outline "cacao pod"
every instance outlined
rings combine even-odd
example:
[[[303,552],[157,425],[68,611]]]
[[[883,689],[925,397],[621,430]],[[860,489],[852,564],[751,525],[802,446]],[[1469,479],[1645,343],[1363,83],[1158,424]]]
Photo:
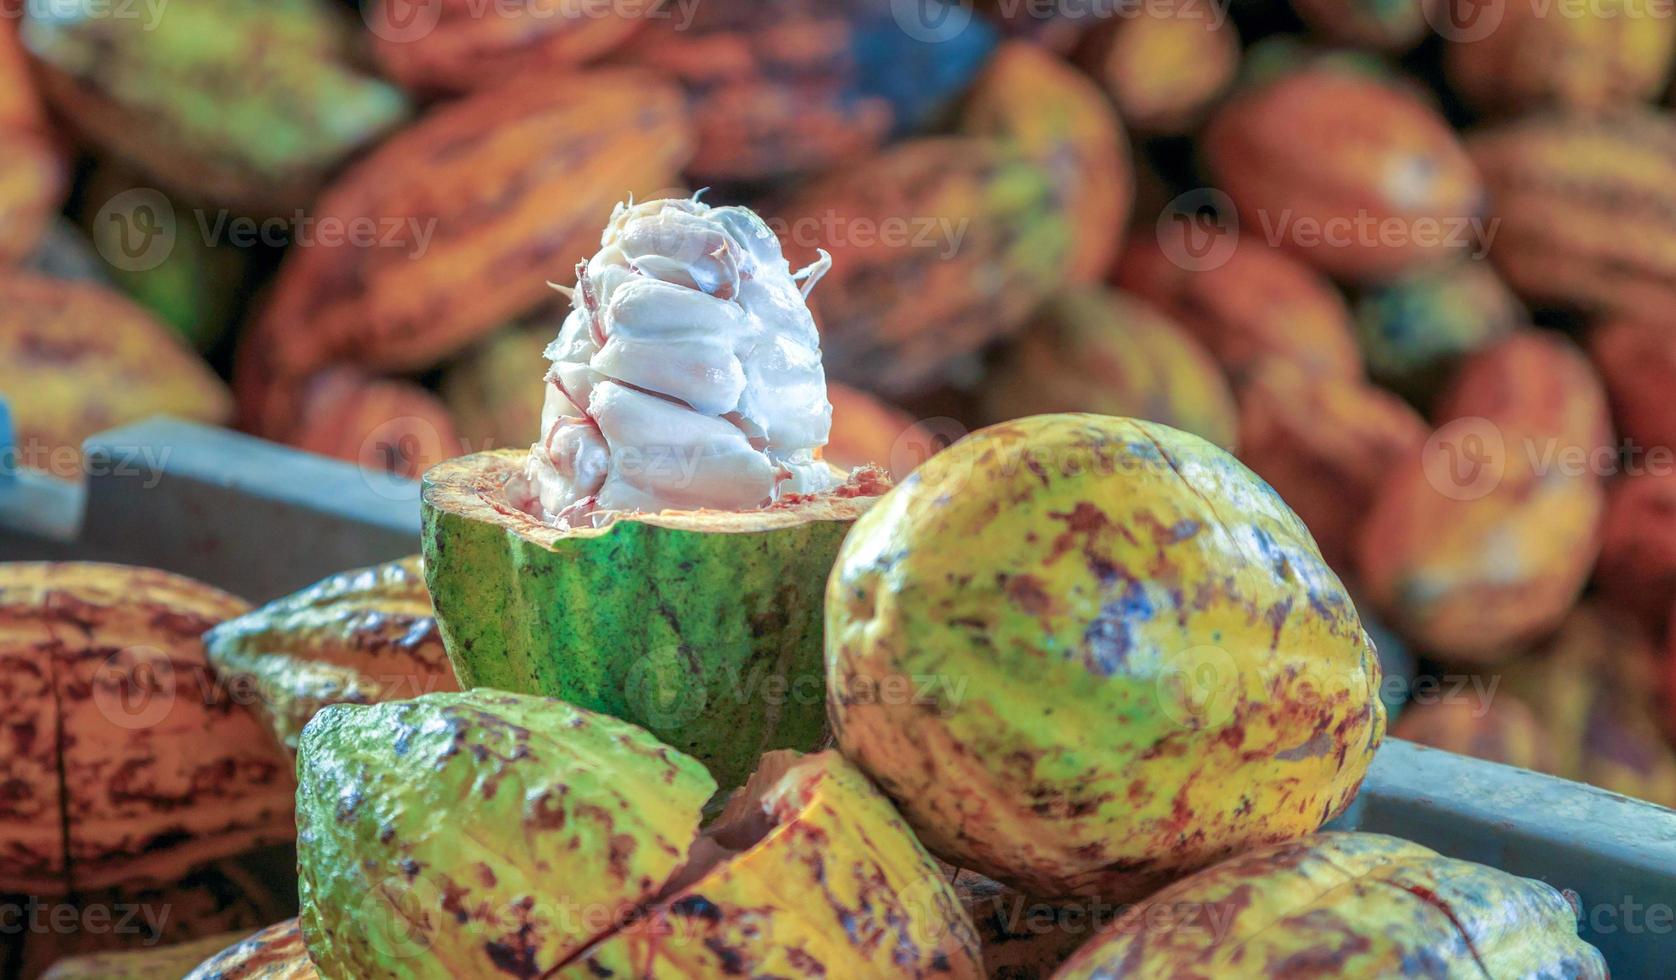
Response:
[[[1552,108],[1588,113],[1608,112],[1639,101],[1652,101],[1665,91],[1676,46],[1676,12],[1667,0],[1596,0],[1559,14],[1532,2],[1497,5],[1495,29],[1452,41],[1444,54],[1446,79],[1464,101],[1483,111],[1513,113]]]
[[[0,18],[0,132],[32,131],[45,132],[48,126],[47,117],[34,82],[28,60],[19,40],[17,28],[18,20],[8,8]]]
[[[59,961],[40,980],[224,980],[319,980],[303,942],[296,918],[262,928],[253,934],[244,931],[225,933],[185,943],[141,950],[81,956]]]
[[[370,143],[401,121],[409,109],[399,90],[352,67],[349,49],[352,37],[337,12],[318,0],[170,0],[166,16],[160,7],[147,16],[90,16],[75,5],[33,5],[22,27],[23,41],[43,66],[44,93],[91,141],[135,165],[171,189],[245,211],[278,213],[305,206],[328,173],[355,150]]]
[[[1138,132],[1153,135],[1183,135],[1195,126],[1234,80],[1241,56],[1238,32],[1221,7],[1187,0],[1144,0],[1135,16],[1115,19],[1093,31],[1080,58],[1115,103],[1123,120]]]
[[[296,415],[296,387],[307,374],[340,359],[382,372],[429,368],[491,329],[537,306],[549,293],[545,280],[572,281],[571,264],[596,249],[598,232],[625,191],[641,194],[667,185],[689,154],[690,137],[678,90],[638,72],[604,71],[568,77],[563,84],[535,84],[479,93],[441,107],[379,147],[326,190],[315,211],[317,226],[347,232],[291,249],[255,329],[241,351],[237,385],[243,422],[255,432],[275,432]],[[377,235],[346,234],[375,227]]]
[[[9,790],[0,812],[0,850],[7,854],[0,888],[53,896],[143,881],[173,882],[195,865],[292,837],[290,764],[258,722],[220,688],[204,657],[200,636],[209,628],[248,609],[242,601],[192,580],[164,572],[115,564],[0,563],[0,659],[5,663],[4,712],[24,738],[1,762]]]
[[[520,447],[537,438],[542,431],[541,418],[545,388],[537,383],[547,362],[544,353],[557,332],[552,328],[540,325],[502,329],[451,363],[446,369],[440,384],[440,395],[454,419],[464,446],[476,451]]]
[[[1377,381],[1422,404],[1432,399],[1462,358],[1507,336],[1528,319],[1524,308],[1496,273],[1481,262],[1464,261],[1412,274],[1363,293],[1355,304],[1357,337],[1370,374]]]
[[[1335,287],[1317,272],[1280,251],[1240,237],[1222,262],[1206,265],[1179,260],[1188,254],[1184,244],[1195,231],[1171,219],[1160,223],[1158,238],[1140,238],[1132,242],[1121,258],[1113,280],[1120,287],[1149,302],[1193,334],[1236,381],[1255,369],[1260,361],[1272,358],[1293,362],[1314,371],[1342,377],[1360,377],[1362,370],[1346,303]]]
[[[1238,441],[1240,460],[1265,479],[1302,518],[1328,563],[1343,574],[1350,572],[1350,558],[1356,535],[1388,473],[1403,460],[1417,456],[1430,431],[1420,416],[1397,396],[1359,380],[1312,373],[1289,362],[1271,359],[1260,366],[1240,388]]]
[[[1474,246],[1485,195],[1477,172],[1453,131],[1434,109],[1399,87],[1348,72],[1315,67],[1287,74],[1234,95],[1209,122],[1201,147],[1212,174],[1234,202],[1249,231],[1295,253],[1337,278],[1374,282],[1466,253]]]
[[[1413,47],[1429,34],[1434,17],[1453,15],[1446,0],[1307,0],[1292,0],[1292,5],[1302,19],[1312,28],[1338,44],[1372,48],[1393,52],[1401,52]]]
[[[40,239],[62,199],[68,184],[62,160],[49,138],[47,121],[32,79],[27,59],[18,41],[15,17],[0,14],[0,139],[7,147],[0,159],[0,265],[7,265],[28,253]]]
[[[1250,851],[1158,892],[1123,915],[1107,932],[1086,946],[1056,976],[1062,980],[1084,980],[1120,976],[1137,980],[1209,980],[1229,976],[1400,976],[1420,968],[1439,976],[1560,976],[1585,980],[1607,980],[1608,970],[1600,952],[1577,936],[1577,913],[1567,896],[1545,882],[1513,876],[1497,869],[1444,857],[1425,847],[1385,835],[1362,833],[1323,833]]]
[[[1493,238],[1489,256],[1516,291],[1532,302],[1612,315],[1660,317],[1676,306],[1676,247],[1669,215],[1676,212],[1676,124],[1666,114],[1627,109],[1605,117],[1537,116],[1483,131],[1469,140],[1469,148],[1491,194]]]
[[[1604,379],[1617,428],[1629,442],[1630,463],[1669,466],[1676,451],[1676,414],[1670,411],[1671,390],[1676,389],[1676,332],[1669,323],[1643,319],[1609,321],[1594,328],[1588,340],[1592,360]]]
[[[82,474],[80,446],[86,438],[103,430],[163,413],[215,425],[227,421],[232,400],[224,385],[195,354],[136,305],[104,286],[44,278],[21,272],[0,272],[0,393],[8,399],[17,429],[17,463],[66,479],[79,479]]]
[[[1232,449],[1238,420],[1234,400],[1216,362],[1189,334],[1143,301],[1115,290],[1080,289],[1062,293],[1044,306],[1024,333],[1002,352],[985,385],[985,404],[991,420],[998,421],[1053,412],[1081,412],[1141,418],[1190,432],[1220,447]]]
[[[969,137],[913,140],[810,184],[786,209],[777,228],[795,265],[820,245],[831,249],[834,265],[825,285],[809,299],[821,331],[827,375],[893,395],[926,390],[950,361],[1022,327],[1034,308],[1065,281],[1075,236],[1058,205],[1052,173],[990,141]]]
[[[1434,701],[1418,701],[1407,708],[1391,729],[1391,736],[1426,746],[1516,767],[1552,773],[1556,771],[1556,754],[1549,734],[1528,705],[1506,691],[1493,691],[1482,699],[1462,696],[1444,697]]]
[[[242,933],[221,933],[204,938],[158,948],[82,954],[59,959],[41,976],[39,980],[179,980],[187,975],[202,961],[241,939]]]
[[[1066,272],[1068,282],[1081,284],[1100,281],[1121,246],[1121,232],[1129,217],[1134,192],[1128,140],[1121,123],[1098,88],[1067,64],[1032,45],[1013,41],[1000,49],[978,81],[961,120],[963,133],[997,139],[1050,172],[1057,188],[1055,199],[1063,223],[1074,235]]]
[[[913,457],[912,450],[922,447],[936,449],[932,434],[920,428],[912,416],[862,391],[840,384],[828,384],[827,396],[832,406],[832,425],[823,458],[842,469],[852,469],[869,464],[891,469],[893,480],[905,478],[908,471],[896,472],[899,467],[911,468],[923,460]]]
[[[982,0],[976,6],[986,17],[1000,25],[1005,35],[1034,43],[1048,50],[1063,54],[1072,51],[1087,32],[1097,26],[1101,19],[1114,11],[1091,4],[1075,10],[1064,4],[1037,4],[1019,3],[1012,0]],[[935,23],[934,14],[924,18],[929,23]]]
[[[1670,469],[1667,455],[1664,467],[1634,472],[1618,479],[1609,489],[1602,529],[1602,546],[1594,578],[1601,594],[1618,606],[1636,613],[1647,625],[1661,626],[1676,599],[1676,469]]]
[[[338,703],[369,704],[458,689],[433,614],[418,556],[382,565],[340,573],[214,627],[203,637],[207,654],[218,675],[231,686],[251,689],[257,709],[282,745],[295,753],[303,727],[324,705]]]
[[[421,92],[465,92],[506,84],[529,84],[537,78],[596,59],[624,43],[652,17],[673,16],[658,0],[617,0],[603,5],[586,0],[535,0],[529,3],[497,4],[487,8],[478,0],[447,0],[415,6],[408,0],[370,0],[364,12],[373,37],[373,53],[387,74],[407,88]]]
[[[366,377],[354,368],[330,368],[306,382],[298,417],[292,427],[280,433],[263,433],[306,451],[356,463],[366,470],[417,479],[432,465],[460,454],[462,445],[446,406],[427,390],[407,381]]]

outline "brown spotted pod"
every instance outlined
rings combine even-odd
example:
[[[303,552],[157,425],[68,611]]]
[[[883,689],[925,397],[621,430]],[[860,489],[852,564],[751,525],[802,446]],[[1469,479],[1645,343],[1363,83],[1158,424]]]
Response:
[[[312,243],[291,248],[252,333],[244,339],[237,379],[244,425],[258,432],[275,431],[296,415],[295,398],[302,379],[330,363],[343,361],[380,372],[428,368],[550,297],[549,279],[564,278],[574,262],[598,249],[598,230],[625,192],[643,195],[669,185],[690,153],[691,138],[679,90],[641,72],[613,70],[572,75],[563,82],[509,86],[445,104],[381,145],[324,192],[312,214],[320,234]]]
[[[161,414],[212,424],[224,423],[232,411],[228,390],[201,359],[144,310],[111,289],[91,283],[76,283],[15,271],[0,271],[0,388],[10,405],[17,438],[17,463],[67,479],[82,477],[81,442],[97,432]]]
[[[1459,663],[1496,663],[1555,627],[1578,596],[1597,555],[1604,494],[1597,468],[1612,450],[1604,394],[1586,360],[1566,340],[1527,330],[1468,359],[1434,414],[1440,426],[1420,453],[1394,470],[1375,499],[1356,543],[1356,562],[1366,592],[1390,623],[1437,657]]]
[[[1087,288],[1062,292],[1041,309],[1023,333],[1001,351],[984,385],[984,402],[989,419],[998,421],[1054,412],[1086,412],[1146,419],[1192,433],[1228,450],[1235,445],[1237,415],[1233,396],[1216,362],[1190,334],[1145,302],[1121,291]]]
[[[1137,236],[1120,258],[1113,280],[1121,288],[1151,303],[1194,335],[1236,381],[1265,359],[1274,358],[1296,363],[1312,371],[1344,377],[1360,377],[1362,370],[1345,300],[1332,283],[1292,256],[1242,236],[1219,261],[1209,252],[1204,263],[1196,262],[1186,245],[1194,230],[1180,223],[1165,220],[1156,236]]]
[[[1515,876],[1490,867],[1445,857],[1420,845],[1378,833],[1324,833],[1252,850],[1163,890],[1130,910],[1055,975],[1060,980],[1088,980],[1118,976],[1140,980],[1210,980],[1230,976],[1294,976],[1307,973],[1351,977],[1402,976],[1421,963],[1435,975],[1552,976],[1605,980],[1609,975],[1601,953],[1577,936],[1577,914],[1569,897],[1545,882]]]
[[[205,649],[218,675],[230,687],[246,692],[281,744],[294,753],[304,726],[324,705],[336,703],[365,704],[416,697],[434,691],[454,691],[458,687],[441,640],[418,556],[332,575],[300,591],[219,624],[204,635]]]
[[[292,786],[289,763],[259,722],[220,685],[205,657],[200,637],[207,629],[248,609],[243,601],[190,579],[155,570],[103,563],[0,563],[0,672],[9,680],[0,690],[5,715],[22,736],[0,765],[8,792],[0,808],[0,889],[46,895],[82,892],[137,882],[172,883],[196,865],[290,839]]]
[[[1511,285],[1530,302],[1611,316],[1661,318],[1676,302],[1676,162],[1676,124],[1667,113],[1629,108],[1602,117],[1540,114],[1478,132],[1467,143],[1490,192],[1494,232],[1489,255]]]
[[[1394,394],[1359,380],[1311,373],[1287,361],[1269,360],[1247,378],[1239,390],[1238,455],[1246,465],[1265,479],[1302,518],[1330,566],[1348,574],[1355,537],[1388,473],[1404,459],[1417,456],[1430,431],[1420,415]]]
[[[1443,65],[1448,83],[1466,103],[1484,112],[1513,114],[1545,109],[1559,109],[1582,113],[1602,113],[1658,98],[1669,82],[1672,58],[1676,56],[1676,21],[1668,4],[1618,0],[1603,0],[1560,13],[1533,3],[1511,3],[1496,7],[1494,29],[1473,31],[1447,44]]]
[[[1516,767],[1552,773],[1556,771],[1556,757],[1549,732],[1527,704],[1507,692],[1492,689],[1482,696],[1468,695],[1464,689],[1434,700],[1410,703],[1390,729],[1391,736],[1435,748]]]
[[[971,136],[914,139],[812,182],[772,221],[794,266],[815,257],[817,246],[831,250],[833,269],[809,302],[819,325],[827,375],[891,396],[933,389],[949,363],[1021,328],[1035,309],[1065,281],[1076,235],[1058,202],[1059,186],[1052,171],[995,141]]]
[[[370,377],[351,367],[335,367],[314,376],[304,386],[296,415],[282,431],[264,433],[303,450],[360,464],[363,469],[417,479],[434,464],[461,454],[461,443],[448,408],[431,392],[407,380]]]
[[[823,458],[840,468],[849,469],[871,464],[888,469],[904,465],[910,468],[922,461],[913,455],[917,449],[935,447],[935,439],[917,423],[913,416],[863,391],[843,384],[829,383],[827,396],[832,406],[832,425]],[[906,471],[892,474],[895,480],[906,476]]]
[[[1449,124],[1427,103],[1400,87],[1371,76],[1321,67],[1288,73],[1239,92],[1216,113],[1205,130],[1201,148],[1212,175],[1238,208],[1243,234],[1260,235],[1338,279],[1378,281],[1474,251],[1485,193],[1476,169]]]
[[[967,134],[996,139],[1048,170],[1055,184],[1055,203],[1073,238],[1066,274],[1069,283],[1089,283],[1101,280],[1121,246],[1122,230],[1129,217],[1134,191],[1129,142],[1123,126],[1099,88],[1065,62],[1029,43],[1014,42],[1001,46],[976,83],[961,120],[961,130]]]
[[[1100,927],[1100,902],[1051,902],[1034,899],[975,872],[960,870],[953,875],[953,887],[975,928],[988,975],[996,980],[1047,980]]]
[[[700,833],[700,810],[717,787],[702,765],[627,723],[547,699],[479,690],[366,706],[333,705],[323,710],[303,733],[298,769],[299,862],[303,936],[323,975],[370,976],[403,947],[425,953],[402,961],[413,978],[514,974],[562,977],[880,976],[981,978],[976,937],[949,883],[879,792],[838,753],[771,753],[714,824]]]
[[[599,6],[586,0],[560,0],[526,4],[498,4],[486,7],[471,0],[446,0],[414,8],[404,0],[371,0],[363,13],[371,33],[373,54],[387,75],[407,88],[423,93],[472,91],[505,84],[531,84],[531,76],[552,75],[597,59],[624,43],[646,24],[649,16],[660,16],[657,0],[629,0]]]
[[[1122,119],[1138,133],[1161,136],[1182,135],[1193,129],[1234,80],[1240,63],[1240,41],[1236,29],[1221,7],[1184,0],[1146,0],[1133,16],[1113,18],[1095,30],[1083,45],[1078,58],[1117,106]]]
[[[1667,464],[1661,468],[1629,473],[1610,485],[1602,531],[1601,554],[1594,574],[1600,593],[1615,605],[1635,613],[1647,624],[1662,625],[1676,599],[1676,471]]]
[[[1431,26],[1436,18],[1451,16],[1446,0],[1309,0],[1292,0],[1292,7],[1309,26],[1330,40],[1340,44],[1400,53],[1413,47],[1431,32]]]
[[[1668,323],[1647,319],[1619,319],[1600,324],[1589,334],[1589,350],[1594,363],[1605,382],[1617,429],[1627,441],[1628,462],[1669,467],[1676,458],[1676,412],[1670,411],[1672,390],[1676,390],[1676,332]]]

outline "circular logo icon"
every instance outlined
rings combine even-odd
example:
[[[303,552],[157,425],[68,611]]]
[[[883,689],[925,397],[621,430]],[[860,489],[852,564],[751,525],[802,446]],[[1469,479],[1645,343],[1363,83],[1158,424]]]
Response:
[[[1432,28],[1444,39],[1458,43],[1468,43],[1485,39],[1500,26],[1504,17],[1506,0],[1430,0],[1421,4],[1423,15]]]
[[[1198,645],[1166,657],[1156,680],[1156,691],[1160,708],[1165,715],[1184,728],[1201,729],[1220,726],[1231,719],[1240,694],[1240,681],[1238,669],[1231,655],[1220,646]]]
[[[442,435],[430,419],[417,416],[400,416],[384,421],[367,433],[361,444],[357,456],[365,484],[380,496],[390,500],[407,501],[418,499],[420,484],[405,474],[422,473],[430,463],[447,457]]]
[[[377,37],[387,42],[404,43],[418,41],[428,36],[440,24],[445,0],[373,0],[362,4],[363,18],[370,31]]]
[[[178,221],[173,205],[161,191],[151,188],[133,188],[114,195],[98,211],[94,220],[93,235],[98,252],[111,267],[125,272],[140,273],[156,269],[170,256],[177,241]]]
[[[92,698],[100,714],[115,727],[131,731],[147,730],[163,722],[172,711],[177,694],[177,674],[167,654],[153,647],[137,646],[117,651],[105,659],[95,671],[92,686]]]
[[[941,43],[954,39],[966,30],[972,19],[971,0],[891,0],[892,15],[899,27],[914,40],[930,43]]]
[[[1225,193],[1214,188],[1197,188],[1177,196],[1162,209],[1156,224],[1157,239],[1161,250],[1172,263],[1185,271],[1201,272],[1219,268],[1230,260],[1238,244],[1239,218],[1232,199]]]
[[[708,695],[703,682],[689,663],[687,657],[677,645],[663,644],[646,651],[630,665],[624,680],[624,697],[635,720],[656,731],[680,728],[700,716],[708,704]]]
[[[374,949],[389,959],[406,959],[425,954],[433,946],[431,917],[437,915],[443,906],[444,894],[425,876],[390,875],[375,884],[361,901],[361,913],[356,920]]]
[[[904,930],[912,947],[922,951],[936,950],[950,938],[955,903],[950,892],[951,887],[948,881],[939,875],[932,874],[917,878],[897,893],[898,903],[905,917]]]
[[[1481,499],[1496,489],[1504,477],[1507,461],[1505,443],[1501,429],[1488,419],[1480,417],[1463,417],[1440,427],[1430,436],[1422,450],[1422,464],[1427,481],[1435,491],[1453,500],[1466,501]]]

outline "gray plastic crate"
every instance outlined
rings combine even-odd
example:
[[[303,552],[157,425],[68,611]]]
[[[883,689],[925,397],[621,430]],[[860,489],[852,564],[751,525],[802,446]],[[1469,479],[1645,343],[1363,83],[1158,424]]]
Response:
[[[419,521],[417,483],[363,473],[357,468],[227,432],[169,420],[155,420],[101,434],[88,442],[86,488],[0,471],[0,559],[90,559],[151,565],[194,576],[255,601],[266,601],[337,571],[416,553]],[[1580,896],[1580,932],[1603,951],[1618,979],[1676,977],[1676,812],[1567,781],[1391,740],[1379,752],[1358,799],[1334,827],[1394,834],[1459,857],[1551,883]]]

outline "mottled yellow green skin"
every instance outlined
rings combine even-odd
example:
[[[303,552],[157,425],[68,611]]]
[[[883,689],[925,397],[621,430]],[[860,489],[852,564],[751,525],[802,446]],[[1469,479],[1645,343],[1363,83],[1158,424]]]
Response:
[[[436,978],[545,975],[655,894],[683,863],[714,783],[701,765],[625,722],[553,700],[479,689],[368,706],[334,705],[323,709],[303,732],[298,765],[298,855],[303,933],[314,961],[327,977]]]
[[[562,978],[643,978],[649,980],[735,976],[764,977],[898,977],[983,978],[976,936],[949,882],[887,800],[837,752],[825,751],[796,761],[760,798],[761,811],[774,826],[762,840],[608,938],[558,976]]]
[[[1608,977],[1602,955],[1576,935],[1576,914],[1564,895],[1543,882],[1517,877],[1489,867],[1444,857],[1420,845],[1378,834],[1326,833],[1244,854],[1166,889],[1120,918],[1107,933],[1084,948],[1056,975],[1056,980],[1094,980],[1098,978],[1216,980],[1227,977],[1563,977],[1585,980]]]
[[[1244,848],[1310,833],[1350,802],[1385,728],[1376,654],[1339,579],[1326,567],[1302,524],[1268,487],[1230,456],[1196,437],[1153,423],[1092,415],[1037,416],[985,429],[929,460],[858,522],[841,551],[827,598],[828,708],[841,748],[892,795],[927,845],[945,859],[1038,895],[1093,894],[1123,901]]]

